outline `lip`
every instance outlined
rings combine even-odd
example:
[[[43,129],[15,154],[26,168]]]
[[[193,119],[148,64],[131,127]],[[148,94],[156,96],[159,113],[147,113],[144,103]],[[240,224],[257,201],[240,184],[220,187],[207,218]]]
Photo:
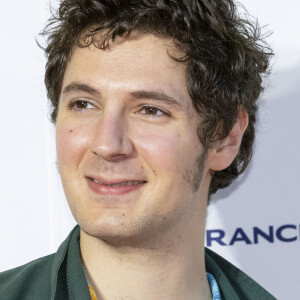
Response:
[[[124,195],[139,189],[145,185],[146,181],[142,180],[130,179],[121,179],[107,180],[103,178],[97,177],[88,176],[86,178],[89,188],[96,194],[109,196],[110,195]],[[136,184],[117,186],[107,186],[109,185],[113,185],[122,183],[126,182],[130,182],[131,181],[139,181],[142,183]],[[95,180],[99,182],[97,182],[93,181]]]
[[[110,185],[119,184],[124,182],[135,181],[142,181],[146,182],[147,181],[142,179],[138,179],[132,178],[134,179],[126,178],[121,178],[113,179],[109,180],[101,177],[99,176],[84,176],[88,179],[93,179],[97,181],[106,185]]]

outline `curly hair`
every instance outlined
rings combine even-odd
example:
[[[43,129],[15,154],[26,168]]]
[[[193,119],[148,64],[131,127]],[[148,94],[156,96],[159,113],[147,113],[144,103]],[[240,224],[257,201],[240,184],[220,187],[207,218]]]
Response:
[[[268,74],[270,58],[273,53],[263,39],[260,28],[256,21],[252,21],[246,13],[241,14],[233,0],[97,0],[62,0],[58,9],[52,16],[41,34],[47,37],[47,44],[44,49],[47,59],[45,81],[48,97],[51,101],[52,109],[51,119],[54,124],[57,118],[59,99],[65,70],[75,48],[88,46],[92,44],[100,49],[107,50],[117,37],[128,37],[133,30],[150,33],[163,38],[171,39],[184,55],[179,58],[172,58],[186,64],[186,84],[195,109],[203,119],[198,129],[198,134],[200,141],[207,149],[216,141],[226,137],[235,123],[239,112],[241,108],[249,114],[249,124],[243,136],[239,152],[230,166],[224,170],[214,172],[209,191],[209,197],[221,188],[225,188],[245,170],[251,159],[255,132],[255,126],[257,107],[257,100],[263,89],[262,82],[263,76]],[[98,36],[101,31],[101,40]]]

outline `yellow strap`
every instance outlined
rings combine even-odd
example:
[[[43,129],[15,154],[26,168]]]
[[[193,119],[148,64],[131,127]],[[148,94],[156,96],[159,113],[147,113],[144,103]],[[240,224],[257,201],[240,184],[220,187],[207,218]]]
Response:
[[[91,300],[97,300],[96,294],[92,286],[90,284],[88,285],[89,287],[90,294],[91,296]]]

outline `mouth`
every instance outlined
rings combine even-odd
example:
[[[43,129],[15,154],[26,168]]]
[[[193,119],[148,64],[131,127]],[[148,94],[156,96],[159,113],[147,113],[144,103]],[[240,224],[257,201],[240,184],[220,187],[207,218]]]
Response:
[[[110,187],[127,186],[132,185],[136,185],[146,183],[146,181],[126,181],[118,183],[112,184],[114,183],[108,184],[104,183],[93,178],[89,178],[88,176],[88,179],[97,184],[99,184]]]
[[[102,195],[121,195],[129,193],[134,191],[144,186],[147,182],[148,181],[140,180],[130,180],[122,179],[112,180],[108,180],[97,178],[97,179],[93,177],[86,177],[88,184],[89,187],[94,193]]]

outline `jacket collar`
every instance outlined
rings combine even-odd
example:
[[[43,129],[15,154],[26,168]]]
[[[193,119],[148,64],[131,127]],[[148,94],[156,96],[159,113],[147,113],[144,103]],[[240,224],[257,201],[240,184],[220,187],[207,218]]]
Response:
[[[91,299],[82,264],[80,253],[79,243],[78,243],[80,236],[80,229],[78,225],[71,231],[66,240],[62,243],[54,257],[51,278],[51,300],[65,299],[84,300],[89,300]]]
[[[51,300],[65,299],[80,300],[89,300],[91,299],[87,282],[85,276],[81,259],[79,243],[80,235],[80,229],[77,224],[59,248],[53,259],[51,279]],[[274,300],[275,298],[243,272],[220,256],[209,249],[205,249],[205,258],[206,270],[214,276],[220,289],[222,299],[238,300],[241,299],[266,299]]]

